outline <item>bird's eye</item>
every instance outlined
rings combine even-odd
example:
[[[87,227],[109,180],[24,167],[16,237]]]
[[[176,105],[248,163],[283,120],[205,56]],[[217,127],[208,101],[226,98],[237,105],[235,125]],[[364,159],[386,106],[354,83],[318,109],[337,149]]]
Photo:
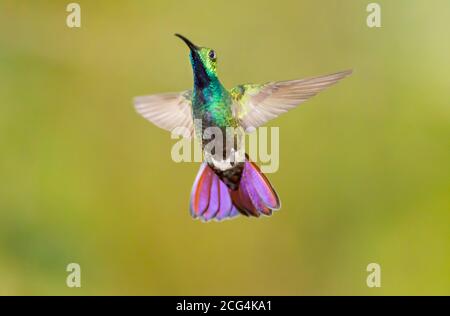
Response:
[[[216,54],[214,50],[210,50],[208,56],[209,54],[209,58],[212,60],[215,60],[216,58]]]

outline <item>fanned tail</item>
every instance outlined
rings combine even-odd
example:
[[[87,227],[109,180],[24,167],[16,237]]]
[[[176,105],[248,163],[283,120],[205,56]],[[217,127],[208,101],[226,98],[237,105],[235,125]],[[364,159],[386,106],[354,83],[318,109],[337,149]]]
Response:
[[[255,164],[246,160],[238,190],[232,190],[227,187],[207,164],[206,162],[202,163],[193,186],[191,194],[190,206],[191,214],[194,218],[199,218],[205,221],[209,221],[214,219],[219,221],[228,218],[232,218],[236,216],[240,213],[244,215],[258,217],[262,214],[267,216],[271,215],[273,210],[278,210],[280,207],[280,201],[275,191],[269,181]]]
[[[255,163],[251,162],[246,159],[242,176],[238,190],[230,192],[233,203],[242,215],[258,217],[262,214],[268,216],[270,216],[274,210],[278,210],[281,206],[280,201],[276,192],[264,174],[263,174]]]
[[[198,173],[192,189],[190,204],[191,215],[195,218],[199,218],[205,221],[208,221],[212,219],[221,220],[228,218],[232,218],[238,215],[239,213],[235,206],[233,205],[228,188],[219,178],[209,166],[206,162],[203,162]]]

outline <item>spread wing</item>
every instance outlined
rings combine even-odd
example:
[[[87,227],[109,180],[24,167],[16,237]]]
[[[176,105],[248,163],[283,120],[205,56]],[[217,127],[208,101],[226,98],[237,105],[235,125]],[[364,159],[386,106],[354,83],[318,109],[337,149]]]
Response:
[[[193,122],[191,106],[191,101],[192,91],[188,90],[177,93],[168,93],[137,97],[134,99],[134,103],[136,111],[148,120],[161,128],[173,132],[174,134],[188,138],[193,135]]]
[[[345,77],[351,74],[351,69],[333,74],[318,77],[295,80],[274,82],[270,82],[263,84],[247,84],[237,86],[231,90],[231,94],[234,101],[233,110],[235,117],[238,119],[245,130],[249,131],[264,124],[268,121],[293,108],[304,102],[326,88],[334,84]]]

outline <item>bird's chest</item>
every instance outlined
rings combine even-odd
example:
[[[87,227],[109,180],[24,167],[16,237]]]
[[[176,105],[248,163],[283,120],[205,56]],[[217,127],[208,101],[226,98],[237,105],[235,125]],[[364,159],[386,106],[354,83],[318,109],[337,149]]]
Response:
[[[193,105],[193,114],[195,130],[198,137],[201,139],[206,129],[217,128],[224,130],[228,127],[235,127],[236,125],[232,114],[231,105],[231,100],[228,94],[216,92],[216,93],[207,90],[198,93],[194,96]]]
[[[201,123],[203,128],[216,127],[223,129],[227,127],[231,127],[235,126],[231,112],[230,108],[224,104],[215,104],[206,107],[200,111],[194,114],[194,119],[197,119]]]
[[[197,138],[202,141],[201,142],[203,150],[207,151],[211,151],[211,147],[218,148],[224,148],[229,147],[234,140],[234,137],[236,132],[232,123],[227,117],[227,113],[222,113],[225,112],[222,107],[220,109],[203,111],[194,116],[194,127]]]
[[[201,142],[204,155],[204,159],[213,170],[219,177],[231,190],[237,190],[242,173],[245,157],[245,144],[243,141],[243,130],[235,127],[232,122],[228,121],[223,122],[222,119],[218,119],[210,112],[206,112],[196,122],[196,128],[197,135]]]

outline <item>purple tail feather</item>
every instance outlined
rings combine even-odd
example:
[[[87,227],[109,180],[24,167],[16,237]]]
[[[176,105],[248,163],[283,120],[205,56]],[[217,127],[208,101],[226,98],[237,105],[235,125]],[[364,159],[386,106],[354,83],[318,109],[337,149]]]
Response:
[[[199,218],[205,221],[209,221],[214,219],[219,221],[228,218],[232,218],[236,216],[240,213],[247,216],[271,215],[272,211],[280,208],[280,201],[275,191],[268,180],[256,165],[246,159],[242,176],[238,190],[230,190],[205,162],[201,165],[192,189],[190,203],[191,215],[195,218]]]

